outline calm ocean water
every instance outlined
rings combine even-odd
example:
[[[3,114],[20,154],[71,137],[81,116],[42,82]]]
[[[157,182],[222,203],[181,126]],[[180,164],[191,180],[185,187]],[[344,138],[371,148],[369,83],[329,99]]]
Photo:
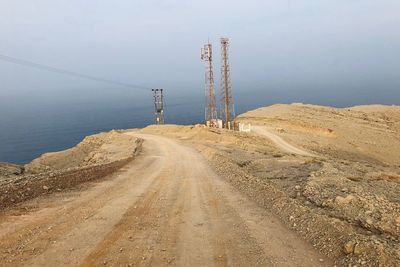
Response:
[[[85,136],[113,129],[140,128],[153,123],[153,112],[152,99],[150,93],[142,93],[137,95],[133,93],[126,94],[122,91],[114,94],[91,94],[60,97],[51,96],[46,98],[39,95],[25,98],[8,96],[0,98],[0,161],[24,164],[46,152],[63,150],[79,143]],[[377,103],[398,104],[397,99],[392,96],[377,96],[372,93],[347,92],[338,95],[333,92],[309,91],[287,92],[268,90],[242,90],[235,94],[237,114],[259,107],[277,103],[303,102],[343,107],[359,104]],[[166,89],[166,122],[177,124],[192,124],[202,122],[204,114],[203,107],[203,95],[201,90],[197,93],[180,95],[170,93]]]

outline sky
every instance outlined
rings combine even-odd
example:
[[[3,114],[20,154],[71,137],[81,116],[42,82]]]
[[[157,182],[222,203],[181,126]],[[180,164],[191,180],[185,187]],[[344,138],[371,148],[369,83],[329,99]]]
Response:
[[[335,105],[346,104],[349,98],[356,99],[355,103],[375,103],[400,104],[400,0],[259,0],[239,1],[235,0],[171,1],[151,0],[136,1],[132,0],[37,0],[33,1],[11,0],[0,0],[0,55],[6,55],[107,79],[153,87],[164,87],[175,100],[181,97],[188,101],[197,101],[204,93],[204,66],[200,59],[199,50],[209,39],[214,48],[214,62],[217,88],[219,88],[219,38],[225,36],[231,39],[230,53],[232,88],[237,98],[245,98],[252,94],[266,97],[277,95],[282,102],[295,100],[292,96],[308,95],[312,101]],[[138,89],[120,88],[104,84],[41,71],[0,61],[0,105],[33,104],[43,102],[61,103],[71,101],[109,101],[114,94],[140,98],[148,93]]]

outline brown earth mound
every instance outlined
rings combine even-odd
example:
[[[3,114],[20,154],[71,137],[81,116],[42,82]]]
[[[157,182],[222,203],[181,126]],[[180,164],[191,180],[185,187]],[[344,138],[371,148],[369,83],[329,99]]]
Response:
[[[130,157],[133,155],[137,146],[137,138],[120,133],[117,131],[110,131],[112,132],[101,133],[87,137],[75,147],[59,152],[46,153],[25,166],[26,173],[38,173],[72,168],[89,166],[99,164],[104,164]]]
[[[18,165],[5,163],[0,163],[0,210],[8,208],[25,201],[39,196],[62,191],[65,189],[73,188],[82,183],[102,178],[118,170],[135,157],[141,150],[142,139],[136,138],[116,131],[112,131],[86,137],[83,141],[73,148],[58,152],[47,153],[29,163],[23,167]]]

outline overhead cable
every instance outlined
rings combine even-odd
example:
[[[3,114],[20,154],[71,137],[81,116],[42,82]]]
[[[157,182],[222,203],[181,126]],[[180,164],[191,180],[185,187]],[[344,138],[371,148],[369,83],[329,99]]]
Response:
[[[139,89],[148,90],[152,88],[141,85],[134,84],[116,81],[102,78],[84,74],[77,72],[59,68],[30,61],[26,60],[5,55],[0,54],[0,60],[20,65],[37,69],[52,72],[71,76],[84,79],[116,85],[124,87]]]

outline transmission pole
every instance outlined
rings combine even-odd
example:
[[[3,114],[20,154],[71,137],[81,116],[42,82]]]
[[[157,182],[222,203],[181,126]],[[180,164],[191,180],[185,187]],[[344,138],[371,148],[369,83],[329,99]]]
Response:
[[[155,123],[158,124],[164,124],[164,104],[163,89],[152,89],[154,99],[155,113]]]
[[[209,42],[201,50],[201,58],[205,63],[206,70],[205,75],[205,122],[207,126],[213,127],[217,127],[217,106],[216,99],[214,91],[214,78],[212,58],[212,46]]]
[[[223,121],[223,127],[229,129],[233,129],[233,122],[235,117],[234,106],[233,98],[231,90],[230,72],[229,59],[229,38],[220,38],[221,46],[221,97],[220,110],[221,118]]]

